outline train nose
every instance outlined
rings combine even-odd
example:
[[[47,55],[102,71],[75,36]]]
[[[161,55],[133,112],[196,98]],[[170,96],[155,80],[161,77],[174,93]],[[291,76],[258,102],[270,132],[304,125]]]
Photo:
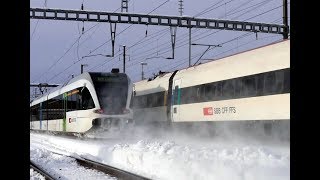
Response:
[[[133,124],[133,120],[131,119],[112,118],[111,118],[110,117],[108,118],[97,118],[92,121],[92,124],[94,128],[104,129],[105,130],[112,130],[110,129],[117,130],[121,130],[122,126],[127,126],[125,125]]]
[[[120,119],[116,118],[96,118],[98,119],[94,119],[92,122],[92,125],[96,127],[100,127],[103,128],[108,129],[112,127],[116,127],[120,125],[119,124]]]

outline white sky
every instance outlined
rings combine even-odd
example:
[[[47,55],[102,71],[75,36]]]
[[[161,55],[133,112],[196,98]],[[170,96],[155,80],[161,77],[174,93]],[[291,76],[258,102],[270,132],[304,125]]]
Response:
[[[80,41],[73,46],[67,54],[67,51],[79,36],[79,32],[82,28],[82,22],[43,20],[30,20],[31,72],[30,77],[32,83],[37,83],[44,82],[61,84],[71,77],[71,74],[77,75],[80,74],[80,64],[86,64],[90,65],[83,70],[88,71],[99,71],[108,72],[113,68],[119,68],[122,73],[122,50],[118,52],[119,48],[123,45],[129,47],[140,40],[148,40],[132,48],[129,48],[126,54],[130,55],[130,62],[127,56],[126,72],[134,82],[141,79],[141,67],[140,62],[145,61],[149,64],[144,68],[145,72],[145,77],[150,77],[159,71],[171,71],[188,67],[188,32],[187,28],[178,28],[176,42],[175,59],[171,60],[161,58],[145,59],[156,56],[171,57],[171,47],[169,27],[159,26],[133,25],[117,37],[115,41],[115,58],[108,58],[101,56],[97,56],[83,59],[79,61],[78,56],[81,57],[89,54],[89,52],[104,44],[92,54],[111,54],[111,42],[103,44],[110,39],[110,30],[109,23],[101,23],[80,37]],[[276,9],[260,16],[253,18],[248,21],[282,24],[282,1],[283,0],[199,0],[195,1],[191,0],[184,0],[184,15],[188,15],[193,16],[220,1],[222,1],[214,7],[221,6],[199,17],[244,20],[272,9]],[[258,33],[258,40],[253,32],[251,35],[223,45],[223,47],[213,49],[207,52],[202,59],[215,59],[276,41],[282,39],[282,35]],[[84,9],[89,10],[114,11],[120,7],[120,0],[47,0],[46,5],[50,8],[73,9],[80,9],[82,1],[84,4]],[[213,33],[218,30],[192,29],[192,43],[213,44],[219,44],[227,41],[246,33],[247,32],[221,31]],[[167,0],[129,0],[129,12],[140,13],[148,13]],[[170,0],[151,14],[172,15],[179,15],[178,8],[178,0]],[[192,46],[192,63],[196,62],[206,48],[202,46]],[[46,0],[30,0],[30,7],[43,7]],[[117,24],[117,34],[126,28],[131,24]],[[84,22],[85,31],[97,24],[92,22]],[[148,36],[145,37],[146,30],[148,30]],[[258,4],[259,5],[249,8],[248,7]],[[261,7],[258,3],[262,3]]]

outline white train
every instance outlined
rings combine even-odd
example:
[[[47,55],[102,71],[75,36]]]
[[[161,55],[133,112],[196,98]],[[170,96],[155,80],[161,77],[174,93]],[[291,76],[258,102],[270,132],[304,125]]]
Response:
[[[214,126],[220,122],[232,124],[252,124],[252,122],[263,124],[265,130],[272,128],[283,127],[288,130],[290,126],[290,40],[285,40],[280,42],[240,53],[217,60],[169,73],[163,73],[152,79],[142,81],[134,83],[133,92],[134,96],[132,106],[136,123],[143,123],[167,122],[170,124],[203,124],[206,126],[211,126],[210,122],[215,122]]]
[[[72,79],[65,84],[57,87],[56,88],[32,101],[30,105],[30,121],[31,129],[52,131],[68,133],[85,133],[90,130],[101,129],[110,129],[110,127],[118,127],[123,124],[132,122],[133,114],[132,110],[129,107],[132,95],[132,82],[126,74],[120,73],[118,69],[114,69],[111,73],[86,72]]]

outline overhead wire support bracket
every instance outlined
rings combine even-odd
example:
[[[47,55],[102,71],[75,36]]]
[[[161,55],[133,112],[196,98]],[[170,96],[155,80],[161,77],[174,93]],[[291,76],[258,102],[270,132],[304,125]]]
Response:
[[[176,35],[177,27],[176,26],[174,27],[170,26],[171,39],[172,49],[172,57],[170,58],[166,58],[169,59],[174,59],[175,55],[174,57],[175,52],[174,54],[175,50]]]
[[[212,47],[222,47],[221,44],[215,45],[200,44],[198,44],[192,43],[194,44],[190,44],[192,45],[207,46],[209,47],[205,50],[205,51],[193,65],[194,66],[198,63],[205,53]]]
[[[121,12],[125,12],[123,11],[128,12],[128,0],[120,0],[122,1],[121,4]]]
[[[115,35],[116,29],[116,23],[110,23],[110,27],[111,37],[112,49],[112,53],[110,57],[114,57],[114,53],[115,41],[116,33]]]
[[[30,8],[30,19],[42,19],[80,21],[101,22],[117,23],[138,24],[142,24],[168,26],[172,26],[190,28],[218,29],[237,31],[246,31],[251,32],[258,31],[261,33],[266,33],[283,34],[289,32],[286,26],[282,24],[273,24],[252,22],[238,21],[228,20],[199,18],[183,16],[184,17],[178,16],[150,15],[146,14],[122,13],[97,11],[77,10],[54,9],[38,8]]]

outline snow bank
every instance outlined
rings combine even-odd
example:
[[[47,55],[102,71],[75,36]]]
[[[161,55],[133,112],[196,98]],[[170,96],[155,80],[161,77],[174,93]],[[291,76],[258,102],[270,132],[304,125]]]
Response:
[[[290,179],[290,151],[289,144],[276,144],[276,145],[245,142],[228,141],[221,139],[204,141],[197,139],[160,139],[118,140],[92,141],[87,141],[42,135],[31,134],[31,143],[33,147],[59,150],[76,154],[135,173],[154,179],[182,179],[186,180],[201,179],[217,179],[221,180],[225,179],[240,180],[244,179],[249,180],[283,180]]]
[[[32,145],[30,148],[30,160],[34,162],[34,163],[38,165],[46,171],[52,176],[57,178],[58,179],[93,179],[105,179],[112,180],[117,179],[101,172],[94,170],[88,169],[84,167],[78,165],[77,162],[73,159],[68,157],[55,154],[52,153],[44,149],[34,148]],[[31,171],[30,169],[30,173],[31,175]]]
[[[40,174],[36,171],[34,169],[30,168],[30,180],[45,180],[45,177]]]

